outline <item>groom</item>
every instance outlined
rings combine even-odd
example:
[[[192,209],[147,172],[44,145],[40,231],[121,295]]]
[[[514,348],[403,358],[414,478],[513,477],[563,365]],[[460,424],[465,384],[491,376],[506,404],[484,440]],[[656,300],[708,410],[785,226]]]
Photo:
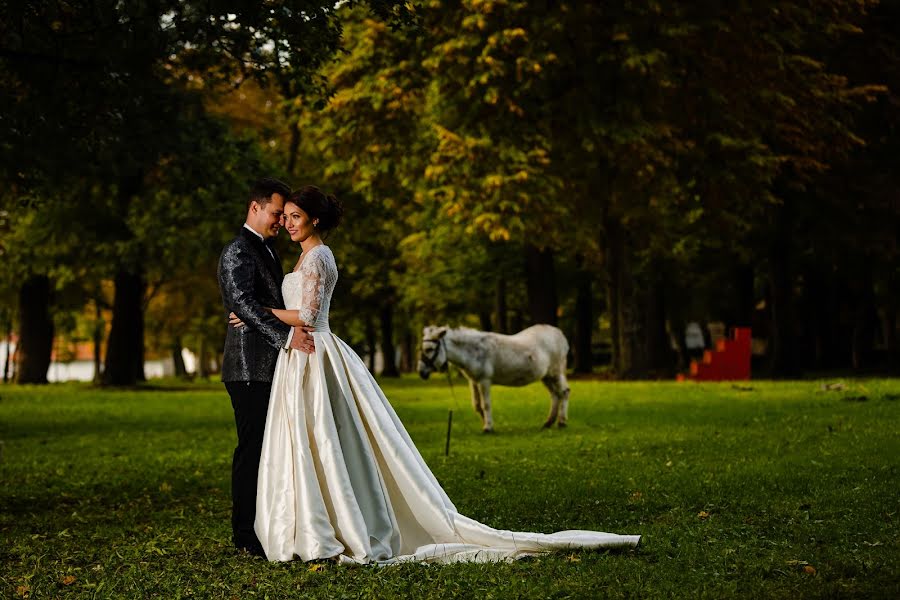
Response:
[[[290,196],[290,190],[286,184],[274,178],[265,178],[256,182],[250,192],[246,221],[236,238],[227,244],[221,254],[218,269],[218,280],[226,314],[233,312],[245,323],[240,327],[227,327],[222,370],[222,380],[231,398],[237,430],[238,442],[233,455],[232,476],[232,516],[233,544],[255,555],[265,555],[254,531],[257,476],[272,380],[279,352],[294,348],[308,353],[314,351],[311,333],[300,328],[291,328],[266,311],[265,307],[284,308],[281,287],[283,276],[280,260],[274,248],[274,242],[281,226],[285,200]]]

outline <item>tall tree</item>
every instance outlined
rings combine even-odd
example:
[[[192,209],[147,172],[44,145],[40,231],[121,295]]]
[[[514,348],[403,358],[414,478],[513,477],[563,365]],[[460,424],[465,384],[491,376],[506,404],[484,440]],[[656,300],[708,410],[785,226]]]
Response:
[[[12,91],[0,100],[7,123],[0,148],[4,187],[32,197],[44,189],[65,187],[73,181],[86,181],[113,197],[112,215],[126,216],[154,190],[153,176],[167,162],[189,150],[190,131],[195,145],[204,128],[192,131],[198,108],[190,83],[197,77],[232,82],[251,76],[263,78],[276,71],[299,80],[308,79],[337,46],[342,30],[332,2],[287,1],[275,3],[166,1],[154,3],[88,2],[60,2],[5,3],[0,10],[0,71]],[[130,384],[142,378],[142,298],[147,275],[143,269],[153,258],[141,253],[141,243],[119,219],[104,224],[107,241],[118,251],[112,262],[117,289],[105,377],[107,383]],[[367,4],[384,15],[405,13],[402,3],[373,0]],[[83,219],[110,205],[82,205]],[[180,128],[174,136],[159,125]]]

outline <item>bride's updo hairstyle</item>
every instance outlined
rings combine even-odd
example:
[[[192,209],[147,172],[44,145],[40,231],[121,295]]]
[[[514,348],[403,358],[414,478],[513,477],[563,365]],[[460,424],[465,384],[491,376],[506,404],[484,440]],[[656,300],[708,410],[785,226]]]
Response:
[[[314,221],[318,219],[317,231],[324,234],[336,228],[340,222],[344,211],[342,203],[333,195],[326,195],[316,186],[308,185],[292,193],[288,201],[297,205]]]

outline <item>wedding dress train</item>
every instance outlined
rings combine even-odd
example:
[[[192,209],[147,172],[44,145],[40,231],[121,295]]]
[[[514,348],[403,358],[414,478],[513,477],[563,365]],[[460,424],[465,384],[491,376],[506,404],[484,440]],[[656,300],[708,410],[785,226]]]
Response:
[[[328,329],[328,309],[338,273],[330,248],[322,245],[309,249],[298,270],[285,276],[282,292],[288,309],[299,309],[301,319],[314,326],[315,353],[308,355],[299,351],[282,352],[277,364],[269,404],[258,481],[255,530],[269,560],[278,561],[335,558],[359,563],[497,561],[563,549],[629,547],[637,544],[641,536],[576,530],[548,534],[506,531],[489,527],[459,513],[422,458],[379,386],[355,352]]]

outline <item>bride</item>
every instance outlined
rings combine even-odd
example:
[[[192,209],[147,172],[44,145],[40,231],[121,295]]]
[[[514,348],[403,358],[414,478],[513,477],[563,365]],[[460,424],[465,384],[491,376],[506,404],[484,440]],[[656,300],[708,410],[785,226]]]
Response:
[[[258,476],[255,530],[269,561],[329,559],[359,563],[497,561],[563,549],[629,547],[637,544],[641,536],[575,530],[548,534],[496,530],[459,513],[429,469],[378,385],[356,353],[329,329],[329,305],[338,275],[335,260],[322,235],[338,226],[343,209],[337,199],[310,185],[294,193],[284,205],[285,224],[292,241],[301,243],[302,253],[294,270],[284,277],[283,293],[286,309],[271,312],[286,324],[312,327],[316,350],[311,355],[298,351],[281,352],[273,380]]]

